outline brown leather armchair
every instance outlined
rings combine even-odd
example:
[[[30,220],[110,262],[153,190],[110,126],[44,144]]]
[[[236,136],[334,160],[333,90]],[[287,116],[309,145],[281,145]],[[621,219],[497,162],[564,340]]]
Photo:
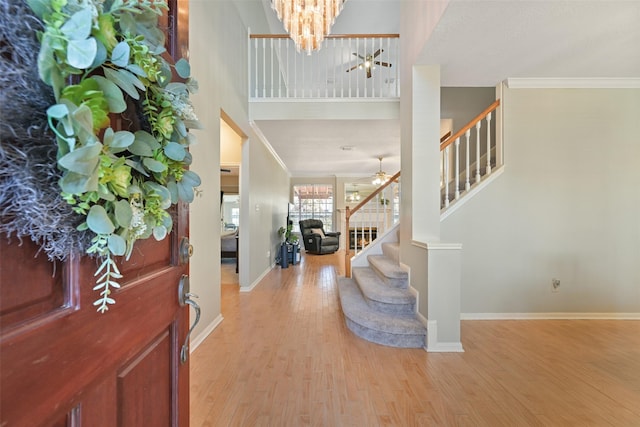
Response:
[[[317,219],[308,219],[299,221],[300,229],[306,253],[323,254],[333,253],[337,251],[339,247],[339,240],[340,232],[328,232],[324,230],[322,221]]]

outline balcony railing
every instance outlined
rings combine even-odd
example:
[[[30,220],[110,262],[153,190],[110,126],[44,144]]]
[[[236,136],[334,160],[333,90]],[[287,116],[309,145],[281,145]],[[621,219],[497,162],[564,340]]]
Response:
[[[299,98],[304,99],[365,98],[398,98],[400,94],[399,73],[399,39],[397,34],[363,35],[330,35],[324,41],[321,49],[311,55],[296,52],[293,41],[285,35],[257,35],[250,35],[249,44],[249,80],[250,96],[252,100],[283,99]]]

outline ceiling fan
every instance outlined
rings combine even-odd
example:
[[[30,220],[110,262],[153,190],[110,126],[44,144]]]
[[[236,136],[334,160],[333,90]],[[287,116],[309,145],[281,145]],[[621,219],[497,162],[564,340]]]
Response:
[[[385,50],[381,49],[377,49],[373,54],[363,56],[355,52],[352,54],[364,61],[346,70],[347,73],[356,69],[365,69],[367,74],[367,78],[372,78],[372,69],[375,68],[375,65],[379,65],[385,67],[390,67],[393,65],[391,63],[374,60]]]

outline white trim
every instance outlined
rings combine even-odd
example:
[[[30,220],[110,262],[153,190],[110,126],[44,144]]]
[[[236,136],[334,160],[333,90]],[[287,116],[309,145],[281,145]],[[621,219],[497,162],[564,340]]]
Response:
[[[580,319],[591,320],[640,320],[640,313],[588,313],[566,312],[550,312],[546,313],[461,313],[461,320],[550,320],[555,319],[576,320]]]
[[[278,163],[285,172],[291,177],[291,174],[284,162],[279,156],[271,145],[266,137],[252,119],[249,123],[253,131],[266,148]]]
[[[461,342],[437,342],[437,321],[433,320],[427,320],[427,345],[423,348],[428,352],[464,352],[464,350]]]
[[[416,311],[416,315],[418,319],[423,325],[427,329],[428,334],[429,332],[428,328],[429,322],[421,313],[417,312]]]
[[[434,346],[426,348],[426,351],[432,353],[444,352],[449,353],[461,353],[465,352],[461,342],[456,342],[446,343],[440,342]]]
[[[273,264],[271,267],[263,272],[250,286],[240,286],[239,288],[239,292],[251,292],[256,286],[260,284],[261,280],[266,277],[266,275],[274,268]]]
[[[414,246],[422,249],[436,251],[441,250],[439,251],[450,250],[462,250],[462,243],[453,243],[431,242],[426,243],[415,240],[412,240],[411,243]]]
[[[508,78],[506,81],[507,87],[510,89],[579,89],[621,89],[640,88],[640,78]]]
[[[211,334],[224,319],[220,313],[198,336],[191,339],[189,347],[190,347],[190,353],[193,353],[198,346]]]

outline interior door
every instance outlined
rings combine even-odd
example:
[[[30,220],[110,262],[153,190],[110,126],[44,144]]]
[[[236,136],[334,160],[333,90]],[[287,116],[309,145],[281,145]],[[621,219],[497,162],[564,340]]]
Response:
[[[189,363],[181,361],[180,351],[187,337],[188,309],[179,302],[179,282],[188,272],[188,260],[179,256],[181,241],[188,233],[188,207],[180,204],[173,211],[174,228],[171,236],[159,242],[152,239],[137,242],[130,261],[118,264],[122,273],[121,288],[114,295],[117,302],[104,314],[97,313],[92,304],[98,294],[92,290],[97,261],[87,257],[74,257],[64,264],[51,262],[29,241],[7,240],[3,235],[0,242],[0,426],[189,426]],[[167,47],[174,60],[188,51],[188,1],[169,1],[169,11],[162,21],[168,32]]]

